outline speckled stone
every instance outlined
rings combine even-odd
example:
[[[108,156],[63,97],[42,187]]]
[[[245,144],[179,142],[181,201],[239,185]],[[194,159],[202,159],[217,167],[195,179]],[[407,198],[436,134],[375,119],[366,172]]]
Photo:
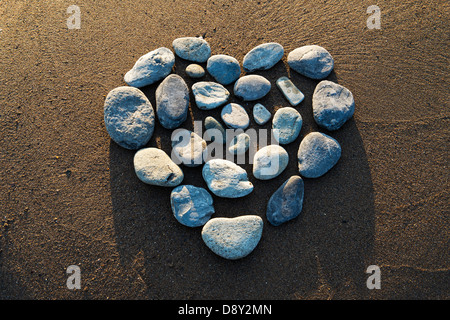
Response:
[[[174,217],[182,224],[189,227],[196,227],[203,226],[211,217],[215,213],[212,196],[205,189],[191,185],[181,185],[172,190],[170,198],[171,206]]]
[[[272,127],[275,131],[274,130],[274,135],[277,140],[280,144],[288,144],[296,140],[301,130],[302,124],[302,118],[299,112],[295,109],[291,107],[284,107],[279,109],[278,109],[273,118]]]
[[[183,59],[190,61],[201,63],[207,61],[211,54],[211,49],[209,45],[206,40],[201,37],[197,38],[198,37],[181,37],[183,38],[178,38],[174,40],[172,44],[176,55]]]
[[[250,72],[261,70],[267,70],[271,68],[280,61],[284,54],[284,48],[280,44],[271,42],[273,43],[264,43],[257,46],[251,50],[244,56],[243,63],[243,67],[245,71]]]
[[[287,60],[290,67],[297,72],[307,77],[314,79],[324,79],[330,74],[334,67],[334,61],[331,55],[325,48],[315,45],[308,45],[296,49],[289,53]]]

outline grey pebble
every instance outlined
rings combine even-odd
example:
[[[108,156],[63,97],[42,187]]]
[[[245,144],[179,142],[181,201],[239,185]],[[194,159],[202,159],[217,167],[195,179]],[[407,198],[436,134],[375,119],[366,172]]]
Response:
[[[251,50],[244,56],[243,63],[243,67],[245,71],[250,72],[261,70],[267,70],[271,68],[280,61],[284,54],[284,48],[280,44],[272,42],[273,43],[264,43],[257,46]]]
[[[226,125],[230,128],[237,129],[245,129],[249,126],[250,120],[248,114],[244,108],[240,105],[236,103],[230,103],[223,107],[221,114],[222,119]]]
[[[172,158],[176,158],[178,164],[178,162],[183,164],[188,167],[193,167],[201,165],[206,157],[207,153],[207,144],[205,140],[200,136],[196,133],[185,129],[178,129],[172,133]]]
[[[247,75],[240,78],[235,82],[234,89],[234,94],[240,98],[245,101],[252,101],[257,100],[262,98],[269,93],[271,87],[271,83],[267,79],[262,76],[258,75]]]
[[[226,103],[229,98],[230,94],[228,90],[222,85],[218,83],[212,82],[203,81],[193,84],[192,89],[197,107],[202,110],[210,110],[218,107]]]
[[[204,188],[196,187],[192,185],[181,185],[172,190],[170,197],[171,208],[175,218],[182,224],[189,227],[196,227],[203,226],[211,217],[215,213],[212,196]]]
[[[273,118],[272,129],[276,130],[274,135],[280,144],[288,144],[296,140],[301,130],[303,121],[301,116],[299,112],[295,109],[291,107],[284,107],[277,110]]]
[[[181,37],[183,38],[178,38],[174,40],[172,44],[176,55],[183,59],[190,61],[201,63],[207,61],[211,54],[211,49],[207,41],[200,37],[199,38],[195,37]]]
[[[308,45],[296,49],[289,53],[287,60],[290,67],[297,72],[307,77],[314,79],[324,79],[330,74],[334,67],[334,60],[329,52],[324,48],[320,46],[314,45]]]
[[[202,77],[205,75],[205,71],[203,67],[197,64],[191,64],[186,67],[186,73],[190,78],[197,79]]]
[[[220,54],[221,55],[214,55],[209,58],[207,62],[207,70],[214,79],[218,82],[224,85],[228,85],[236,81],[239,77],[241,73],[240,63],[232,56]]]
[[[289,156],[286,150],[282,147],[278,145],[270,145],[260,149],[255,153],[253,161],[253,174],[255,178],[262,180],[267,180],[272,179],[276,177],[282,173],[286,168],[288,164],[289,160]]]

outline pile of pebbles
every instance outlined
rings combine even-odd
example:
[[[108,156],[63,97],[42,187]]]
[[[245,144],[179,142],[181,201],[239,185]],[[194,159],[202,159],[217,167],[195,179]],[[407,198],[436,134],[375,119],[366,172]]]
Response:
[[[193,79],[200,79],[208,72],[216,82],[198,81],[191,88],[197,108],[208,111],[222,106],[221,119],[229,129],[247,129],[251,120],[245,108],[237,103],[228,103],[231,94],[224,86],[234,84],[233,94],[244,101],[257,101],[268,94],[272,86],[269,80],[260,75],[248,74],[241,77],[241,65],[236,59],[228,55],[211,55],[210,45],[201,37],[183,37],[173,41],[174,54],[170,49],[162,47],[148,53],[138,59],[132,69],[125,74],[124,79],[128,86],[121,86],[110,91],[106,98],[104,106],[104,122],[111,139],[124,148],[137,151],[134,157],[134,166],[137,177],[146,184],[164,187],[175,187],[171,193],[170,202],[174,217],[182,224],[189,227],[202,227],[201,235],[206,245],[219,256],[233,260],[242,258],[251,253],[260,241],[264,222],[259,215],[246,215],[233,218],[211,218],[215,210],[210,192],[219,197],[230,198],[239,198],[250,194],[254,188],[243,168],[231,161],[222,159],[213,159],[203,163],[202,154],[208,146],[205,140],[197,134],[186,129],[182,132],[186,137],[172,142],[173,152],[186,167],[202,166],[202,176],[210,190],[191,185],[181,185],[184,178],[183,170],[161,149],[146,146],[152,136],[156,120],[166,129],[177,129],[187,118],[189,106],[189,89],[183,78],[176,74],[171,74],[175,61],[175,55],[192,63],[186,67],[186,74]],[[323,133],[313,132],[306,135],[301,142],[297,153],[299,175],[292,176],[283,183],[269,199],[266,213],[267,221],[274,226],[278,226],[299,216],[303,206],[304,186],[302,178],[317,178],[327,173],[338,161],[341,155],[341,146],[335,139]],[[312,101],[314,119],[319,126],[330,131],[337,130],[353,116],[355,107],[352,93],[340,84],[324,80],[334,68],[334,60],[328,51],[320,46],[308,45],[296,49],[288,54],[287,61],[291,69],[311,79],[321,80],[315,88]],[[288,77],[281,77],[275,84],[292,106],[278,109],[274,115],[260,103],[254,104],[253,117],[257,124],[263,125],[272,119],[272,128],[277,130],[277,143],[263,147],[254,154],[252,175],[259,180],[271,180],[280,175],[288,165],[289,155],[282,146],[296,140],[301,130],[303,121],[301,114],[294,108],[304,100],[304,95]],[[245,55],[242,65],[246,73],[270,69],[284,57],[284,48],[279,43],[264,43],[252,49]],[[243,154],[248,150],[250,137],[243,132],[231,141],[228,150],[235,154]],[[156,113],[147,97],[139,88],[160,82],[155,93]],[[225,129],[217,119],[208,116],[204,123],[206,129],[216,129],[225,136]],[[206,62],[206,71],[198,64]]]

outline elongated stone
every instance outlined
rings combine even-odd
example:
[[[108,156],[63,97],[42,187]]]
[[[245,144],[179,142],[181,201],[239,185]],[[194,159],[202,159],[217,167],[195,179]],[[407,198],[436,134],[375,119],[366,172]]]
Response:
[[[293,107],[297,105],[304,100],[304,95],[293,83],[289,78],[285,77],[280,77],[276,82],[277,87],[279,88],[285,97]]]
[[[244,56],[243,63],[244,71],[251,72],[259,70],[267,70],[271,68],[280,61],[284,54],[284,48],[280,44],[276,43],[265,43],[257,46],[250,51]]]
[[[211,141],[214,142],[214,141],[218,143],[226,143],[226,132],[222,125],[213,117],[209,116],[205,118],[205,123],[204,123],[206,131],[205,132],[205,137]]]

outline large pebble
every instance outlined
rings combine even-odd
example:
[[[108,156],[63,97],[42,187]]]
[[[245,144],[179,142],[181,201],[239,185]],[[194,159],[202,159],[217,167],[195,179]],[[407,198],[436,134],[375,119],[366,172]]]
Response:
[[[281,185],[270,198],[268,204],[266,214],[267,219],[273,226],[278,226],[297,217],[302,212],[304,193],[304,183],[300,176],[292,176]]]
[[[215,254],[227,259],[234,260],[242,258],[250,254],[257,246],[262,236],[263,226],[263,221],[259,216],[253,215],[245,215],[234,218],[214,218],[209,220],[204,226],[201,233],[203,241]]]
[[[240,105],[235,103],[228,103],[222,110],[221,115],[222,119],[229,128],[238,129],[245,129],[249,126],[250,120],[248,114],[244,108]]]
[[[158,87],[155,94],[156,100],[156,111],[159,121],[164,128],[169,129],[173,129],[179,127],[187,118],[189,103],[189,90],[187,85],[183,79],[179,75],[173,74],[165,78]]]
[[[129,85],[135,87],[141,87],[152,84],[165,78],[170,73],[175,62],[175,57],[173,53],[169,48],[161,47],[144,55],[139,58],[131,70],[126,73],[123,80]]]
[[[253,110],[253,116],[256,123],[260,125],[264,125],[266,123],[271,119],[272,115],[262,104],[258,103],[254,105]]]
[[[244,56],[243,63],[244,71],[251,72],[259,70],[266,70],[271,68],[280,61],[284,54],[284,48],[280,44],[276,43],[265,43],[255,47]]]
[[[314,79],[324,79],[330,74],[334,67],[334,61],[331,55],[325,48],[315,45],[308,45],[296,49],[289,53],[287,60],[289,65],[292,69],[305,76]]]
[[[182,182],[184,175],[180,167],[174,163],[171,159],[163,150],[156,148],[144,148],[137,151],[134,157],[134,167],[136,174],[140,180],[147,184],[166,187],[173,187],[178,185]]]
[[[207,62],[207,70],[214,79],[218,82],[224,85],[228,85],[236,81],[239,77],[241,73],[241,69],[238,60],[231,56],[222,54],[220,55],[214,55],[209,58]]]
[[[191,61],[201,63],[207,61],[211,54],[211,49],[207,41],[202,38],[192,37],[181,37],[183,38],[178,38],[174,40],[172,44],[175,52],[180,58]]]
[[[250,144],[250,137],[248,134],[244,133],[240,133],[233,138],[230,143],[228,150],[230,153],[238,155],[246,153],[249,148]]]
[[[153,134],[155,122],[155,116],[153,108],[150,102],[144,94],[138,88],[122,86],[114,89],[109,92],[105,100],[104,107],[104,120],[106,129],[112,140],[124,148],[134,150],[145,146]]]
[[[173,132],[172,137],[172,158],[175,157],[179,161],[186,166],[191,167],[202,165],[207,154],[207,145],[206,141],[202,139],[199,135],[194,132],[184,129],[180,129]]]
[[[204,81],[195,83],[192,87],[192,91],[194,95],[195,101],[198,108],[204,110],[210,110],[218,107],[226,103],[230,95],[229,91],[222,85],[218,83],[212,82],[208,82]]]
[[[271,83],[267,79],[262,76],[258,75],[249,75],[241,77],[237,80],[234,86],[234,94],[245,101],[252,101],[257,100],[262,98],[269,93],[271,87]]]
[[[205,137],[207,137],[210,141],[220,143],[226,143],[226,131],[220,123],[214,117],[210,116],[209,116],[205,118],[205,122],[204,123],[206,131],[205,132]]]
[[[189,227],[196,227],[203,226],[211,217],[215,213],[212,196],[205,189],[191,185],[182,185],[175,188],[171,193],[170,199],[172,211],[176,219],[182,224]]]
[[[286,150],[282,147],[278,145],[270,145],[260,149],[255,153],[253,161],[253,174],[257,179],[264,180],[268,180],[276,177],[284,171],[288,164],[289,160],[289,156]]]
[[[313,94],[312,102],[314,119],[318,125],[330,131],[336,130],[342,127],[343,124],[353,116],[355,109],[355,102],[352,93],[346,88],[341,85],[330,81],[324,80],[317,85]]]
[[[186,67],[186,73],[190,78],[197,79],[202,77],[205,75],[205,71],[203,67],[197,64],[191,64]]]
[[[236,164],[230,161],[222,159],[212,159],[203,166],[202,175],[208,186],[208,187],[215,195],[226,198],[237,198],[246,196],[253,191],[253,184],[248,179],[247,172],[242,168]]]
[[[298,152],[298,163],[300,175],[307,178],[316,178],[322,176],[332,168],[338,161],[341,155],[341,147],[337,141],[331,137],[323,133],[313,132],[305,136],[300,144]]]
[[[302,118],[299,112],[295,109],[291,107],[284,107],[279,109],[278,109],[273,118],[272,127],[275,131],[276,130],[274,135],[280,144],[288,144],[294,141],[298,136],[301,130],[302,124]]]

